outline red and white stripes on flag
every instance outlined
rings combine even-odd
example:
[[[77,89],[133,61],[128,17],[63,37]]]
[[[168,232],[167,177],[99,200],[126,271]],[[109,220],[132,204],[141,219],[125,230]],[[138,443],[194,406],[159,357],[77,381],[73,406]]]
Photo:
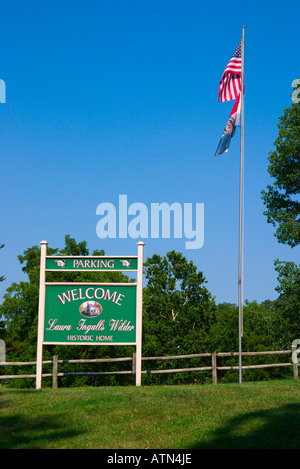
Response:
[[[229,62],[224,72],[220,82],[218,91],[219,95],[219,102],[229,101],[237,98],[240,93],[241,89],[241,70],[242,66],[241,51],[241,41]]]

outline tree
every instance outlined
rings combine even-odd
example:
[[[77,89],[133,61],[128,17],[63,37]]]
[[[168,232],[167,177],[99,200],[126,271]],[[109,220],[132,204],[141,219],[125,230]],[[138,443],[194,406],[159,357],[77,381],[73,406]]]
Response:
[[[270,152],[268,171],[271,176],[274,180],[273,185],[268,185],[266,190],[262,192],[262,198],[267,209],[264,213],[267,217],[267,221],[277,227],[275,235],[280,243],[287,244],[294,247],[300,243],[300,203],[299,199],[300,187],[300,103],[293,103],[290,107],[284,110],[284,115],[280,117],[278,127],[279,131],[277,139],[274,143],[275,147],[274,151]]]
[[[144,291],[144,306],[146,329],[148,335],[152,337],[152,342],[145,340],[145,348],[151,348],[150,344],[156,344],[158,353],[175,354],[186,352],[196,353],[205,348],[205,335],[209,328],[210,323],[213,317],[213,308],[214,302],[208,290],[204,285],[206,282],[202,272],[199,272],[193,262],[188,262],[180,252],[171,251],[164,257],[155,254],[145,262],[145,275],[148,283]],[[150,349],[149,354],[155,351]]]
[[[281,315],[279,315],[276,306],[276,301],[267,300],[259,304],[255,301],[250,302],[246,299],[243,314],[243,329],[242,346],[243,352],[253,352],[278,350],[280,348],[290,348],[290,345],[282,347],[285,330]],[[238,348],[238,306],[234,304],[226,303],[217,304],[216,311],[216,320],[212,325],[210,333],[213,348],[218,352],[237,352]],[[248,369],[243,378],[244,381],[264,380],[268,379],[286,377],[289,372],[280,367],[271,368],[264,369]],[[242,361],[243,366],[273,363],[276,359],[280,363],[281,357],[277,358],[273,356],[243,356]],[[218,381],[225,382],[238,382],[239,379],[237,369],[218,371]],[[218,357],[217,361],[219,368],[223,366],[237,368],[238,360],[237,356],[227,357]]]
[[[300,338],[300,265],[297,266],[294,262],[282,262],[277,259],[275,262],[275,269],[279,274],[277,278],[280,285],[276,289],[280,295],[276,302],[276,306],[278,318],[281,324],[282,334],[282,340],[284,341],[284,345],[290,347],[293,340]]]
[[[143,327],[143,356],[152,356],[193,354],[206,352],[209,345],[209,339],[208,334],[210,325],[214,318],[214,301],[210,293],[205,286],[206,281],[202,272],[199,272],[193,262],[189,262],[180,252],[170,251],[163,257],[156,254],[146,260],[145,267],[146,286],[144,290]],[[144,378],[146,383],[175,383],[211,381],[211,375],[203,372],[175,373],[148,375]],[[194,359],[184,360],[178,360],[147,362],[150,368],[159,369],[166,369],[203,366],[210,366],[210,359]]]
[[[262,191],[262,198],[267,208],[264,213],[267,217],[267,221],[277,227],[275,234],[279,242],[294,247],[300,244],[300,203],[299,199],[300,189],[300,102],[294,101],[290,108],[284,109],[284,115],[280,117],[278,126],[279,130],[278,136],[274,144],[276,149],[270,153],[268,171],[274,179],[273,186],[268,185],[266,191]],[[291,341],[299,336],[300,330],[299,325],[300,315],[300,267],[292,262],[282,262],[275,260],[275,269],[279,274],[278,279],[279,285],[276,289],[280,295],[276,303],[278,340],[285,346],[290,346]]]
[[[1,318],[1,313],[0,315],[0,337],[1,339],[4,334],[4,326],[5,328],[4,322]],[[0,276],[0,282],[4,281],[5,279],[4,275]],[[0,247],[1,250],[4,246],[4,244],[1,244]]]

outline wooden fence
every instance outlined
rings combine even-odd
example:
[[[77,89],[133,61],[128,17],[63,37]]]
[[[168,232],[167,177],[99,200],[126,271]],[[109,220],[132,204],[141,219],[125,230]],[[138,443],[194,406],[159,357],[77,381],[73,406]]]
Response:
[[[52,387],[57,388],[58,377],[73,376],[102,376],[128,374],[133,376],[133,384],[135,384],[135,352],[132,357],[115,358],[105,359],[81,359],[59,360],[57,356],[53,356],[53,360],[43,361],[43,365],[52,364],[52,373],[43,373],[41,377],[52,377]],[[238,357],[239,352],[218,352],[214,351],[211,353],[207,353],[171,356],[142,357],[142,361],[146,361],[190,359],[210,357],[211,361],[211,366],[166,369],[146,370],[142,370],[142,374],[150,374],[173,373],[201,371],[212,371],[212,383],[217,385],[218,375],[218,371],[225,370],[238,370],[240,366],[217,366],[217,359],[223,357]],[[66,363],[70,364],[89,363],[104,363],[127,362],[132,362],[131,370],[121,371],[97,372],[58,372],[58,366]],[[258,369],[274,367],[292,367],[293,371],[293,378],[298,380],[298,364],[291,362],[251,365],[242,366],[242,370]],[[291,355],[294,349],[290,350],[278,351],[242,352],[242,356],[247,356],[252,357],[256,356],[277,355]],[[0,380],[4,380],[26,378],[36,378],[36,374],[18,374],[16,375],[0,375]],[[0,362],[0,367],[5,366],[21,366],[30,365],[35,366],[37,362]]]

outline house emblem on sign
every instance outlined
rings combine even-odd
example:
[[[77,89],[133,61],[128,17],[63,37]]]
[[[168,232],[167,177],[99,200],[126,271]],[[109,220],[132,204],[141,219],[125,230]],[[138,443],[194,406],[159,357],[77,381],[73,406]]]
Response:
[[[124,267],[128,267],[129,269],[131,261],[125,260],[121,260],[121,262],[123,266]]]
[[[59,260],[54,261],[56,262],[58,267],[65,267],[65,261]]]

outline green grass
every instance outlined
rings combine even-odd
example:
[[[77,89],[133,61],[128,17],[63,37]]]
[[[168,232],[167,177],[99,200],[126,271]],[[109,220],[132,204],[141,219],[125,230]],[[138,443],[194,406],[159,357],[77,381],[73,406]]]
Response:
[[[16,390],[0,388],[0,449],[30,449],[34,448],[55,449],[87,449],[91,448],[132,449],[259,448],[300,448],[300,381],[285,381],[235,384],[159,386],[76,388],[29,390]]]

